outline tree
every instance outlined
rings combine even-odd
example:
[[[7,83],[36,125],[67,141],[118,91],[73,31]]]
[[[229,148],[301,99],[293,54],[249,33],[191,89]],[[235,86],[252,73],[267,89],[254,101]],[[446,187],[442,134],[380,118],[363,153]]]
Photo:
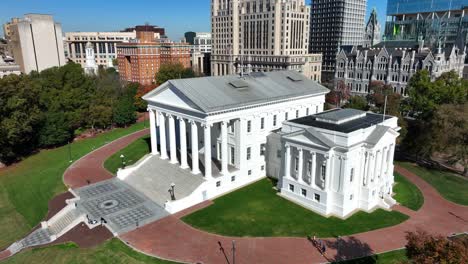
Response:
[[[452,105],[448,104],[440,106],[433,116],[431,133],[433,139],[427,143],[431,144],[434,150],[443,152],[450,155],[454,161],[459,162],[464,168],[463,176],[468,176],[468,103],[464,103],[463,105]]]
[[[40,89],[36,82],[32,82],[30,77],[26,75],[17,76],[15,75],[10,75],[0,79],[0,162],[7,165],[19,160],[23,156],[27,155],[37,147],[37,131],[41,122],[41,114],[37,94]]]
[[[468,263],[468,252],[466,249],[468,239],[454,240],[449,240],[441,236],[433,236],[424,231],[419,230],[415,232],[407,232],[406,239],[407,239],[406,254],[411,263],[422,264],[444,263],[451,264]]]
[[[113,117],[115,125],[122,127],[127,126],[135,122],[137,118],[135,103],[135,96],[137,92],[138,84],[134,83],[131,83],[123,89],[123,92],[116,104]]]
[[[156,75],[156,85],[160,85],[168,81],[168,80],[177,79],[190,78],[195,77],[195,75],[192,69],[188,68],[184,68],[183,64],[177,63],[167,63],[169,64],[165,64],[161,65],[159,70],[157,74]]]
[[[407,103],[409,107],[410,113],[420,120],[430,121],[434,113],[441,104],[462,104],[467,100],[468,92],[468,81],[461,79],[454,71],[444,73],[432,83],[429,72],[426,70],[416,72],[408,83],[409,98]]]
[[[63,113],[59,112],[49,112],[45,114],[44,122],[38,132],[39,136],[39,147],[54,147],[62,145],[72,140],[74,136],[74,131],[66,117]]]
[[[368,108],[368,103],[365,97],[359,96],[351,96],[348,100],[347,104],[343,107],[345,108],[349,108],[356,109],[360,110],[367,111],[369,107]]]
[[[347,101],[351,96],[351,93],[349,88],[348,85],[346,85],[344,81],[339,81],[337,84],[335,91],[338,97],[338,104],[340,104],[336,106],[341,107],[342,103]]]

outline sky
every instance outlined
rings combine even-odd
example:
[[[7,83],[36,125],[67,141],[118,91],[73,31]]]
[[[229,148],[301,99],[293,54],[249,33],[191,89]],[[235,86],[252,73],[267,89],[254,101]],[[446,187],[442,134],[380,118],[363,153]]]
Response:
[[[210,32],[210,0],[82,0],[78,1],[64,0],[2,0],[0,11],[0,24],[5,23],[14,17],[21,17],[27,13],[40,13],[53,15],[55,21],[61,23],[64,32],[79,31],[118,31],[128,27],[148,23],[166,28],[166,33],[172,40],[180,40],[186,31]],[[374,6],[378,10],[380,24],[384,25],[386,8],[386,0],[368,0],[368,15]],[[3,27],[0,33],[3,37]],[[306,0],[309,4],[310,0]]]

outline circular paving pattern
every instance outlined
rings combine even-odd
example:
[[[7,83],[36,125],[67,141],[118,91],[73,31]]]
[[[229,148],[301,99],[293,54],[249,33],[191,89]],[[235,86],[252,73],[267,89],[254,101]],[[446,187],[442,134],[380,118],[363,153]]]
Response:
[[[110,209],[115,207],[119,205],[119,202],[117,200],[111,199],[113,200],[107,200],[99,204],[99,208],[102,209]]]

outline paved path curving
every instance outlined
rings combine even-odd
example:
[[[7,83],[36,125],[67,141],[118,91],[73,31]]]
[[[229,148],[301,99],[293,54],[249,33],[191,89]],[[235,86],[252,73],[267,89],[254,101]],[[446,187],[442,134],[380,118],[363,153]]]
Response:
[[[94,183],[109,179],[114,176],[102,166],[106,159],[115,153],[124,148],[134,141],[148,134],[149,134],[149,129],[144,129],[116,140],[94,151],[78,160],[69,167],[64,174],[64,181],[65,185],[73,189],[85,186],[89,183]]]
[[[167,217],[130,232],[121,236],[123,240],[136,249],[147,254],[166,259],[190,263],[228,263],[226,257],[231,260],[231,246],[232,240],[236,240],[236,263],[270,263],[320,263],[335,260],[349,259],[401,248],[405,245],[405,232],[421,228],[432,233],[446,235],[468,231],[468,207],[457,205],[443,199],[432,186],[406,169],[396,166],[396,171],[405,176],[421,190],[425,198],[425,202],[422,208],[416,212],[402,206],[396,206],[394,209],[409,215],[410,219],[403,223],[395,226],[336,239],[327,239],[327,258],[322,257],[306,238],[238,238],[215,235],[191,227],[180,220],[181,216],[189,213],[209,204],[209,202],[195,207],[176,215]],[[73,188],[80,187],[87,184],[86,179],[96,182],[107,179],[113,176],[102,167],[103,162],[111,155],[149,132],[144,130],[120,139],[103,147],[84,157],[67,170],[64,176],[65,183]],[[224,249],[224,253],[220,248],[220,244]]]

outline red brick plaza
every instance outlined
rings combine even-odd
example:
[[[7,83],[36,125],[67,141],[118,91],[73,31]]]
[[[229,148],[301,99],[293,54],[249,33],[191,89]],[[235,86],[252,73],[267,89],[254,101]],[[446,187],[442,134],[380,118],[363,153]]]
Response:
[[[408,221],[395,226],[345,237],[325,239],[327,246],[326,258],[320,255],[311,242],[305,238],[247,238],[229,237],[212,234],[192,228],[179,219],[183,216],[210,204],[210,201],[194,207],[175,215],[167,217],[123,235],[119,238],[135,249],[146,254],[161,258],[187,263],[228,263],[226,257],[231,260],[231,241],[236,240],[236,263],[322,263],[330,261],[354,258],[402,248],[405,244],[405,232],[421,228],[436,234],[449,235],[453,233],[460,233],[468,231],[468,207],[454,204],[442,198],[433,187],[412,173],[396,165],[395,170],[403,175],[416,185],[423,193],[425,200],[423,207],[416,212],[402,206],[397,206],[393,208],[411,217]],[[135,140],[148,133],[148,130],[143,130],[115,141],[91,153],[75,163],[64,173],[64,183],[73,189],[85,185],[89,182],[93,183],[111,178],[111,174],[104,169],[102,164],[109,156],[128,145]]]

